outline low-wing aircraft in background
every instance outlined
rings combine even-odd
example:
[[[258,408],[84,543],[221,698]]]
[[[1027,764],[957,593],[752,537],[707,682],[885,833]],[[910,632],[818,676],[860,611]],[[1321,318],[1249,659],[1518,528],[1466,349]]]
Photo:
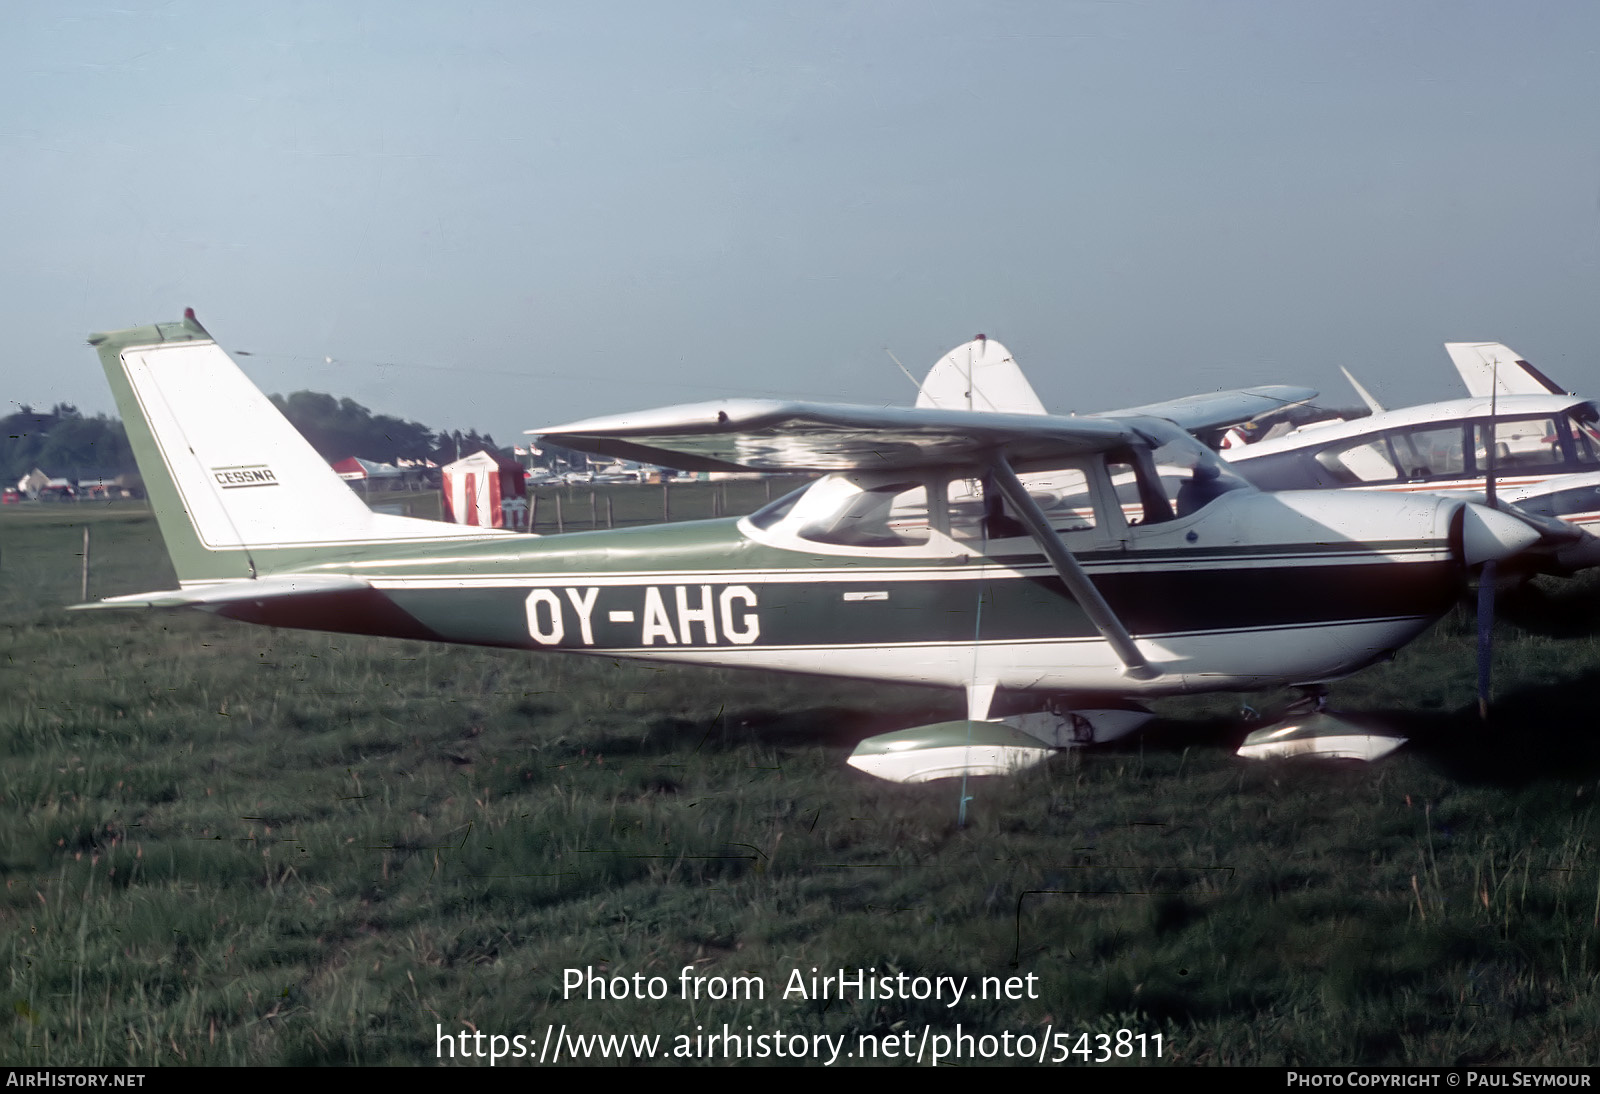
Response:
[[[1222,453],[1232,466],[1257,486],[1268,490],[1353,488],[1394,493],[1437,493],[1484,502],[1492,475],[1495,498],[1544,523],[1547,533],[1541,544],[1518,560],[1534,570],[1565,575],[1600,563],[1600,406],[1564,391],[1517,354],[1499,343],[1447,343],[1445,348],[1470,391],[1470,397],[1386,411],[1359,384],[1355,385],[1373,413],[1363,418],[1315,423]]]
[[[896,781],[1012,771],[1070,744],[1113,739],[1142,723],[1146,697],[1295,685],[1312,689],[1392,653],[1454,603],[1469,567],[1524,549],[1539,533],[1508,514],[1441,496],[1259,492],[1164,416],[1084,417],[735,400],[597,419],[533,432],[589,453],[698,470],[809,471],[822,477],[747,517],[538,537],[373,513],[359,500],[188,313],[184,320],[94,336],[181,587],[100,601],[85,608],[190,608],[275,626],[924,684],[965,690],[969,718],[863,741],[851,763]],[[1035,700],[1031,713],[990,717],[998,690]],[[1165,406],[1187,429],[1201,424],[1207,399]],[[1168,489],[1156,467],[1189,467],[1181,487]],[[1127,518],[1116,481],[1132,484],[1139,511]]]
[[[1304,404],[1265,399],[1253,415],[1242,402],[1236,420],[1195,431],[1205,437],[1225,428],[1232,443],[1220,447],[1221,457],[1253,484],[1264,490],[1364,489],[1400,493],[1439,493],[1475,502],[1488,502],[1488,477],[1493,473],[1496,506],[1514,505],[1520,517],[1542,528],[1541,540],[1516,560],[1525,569],[1565,575],[1600,563],[1600,412],[1594,402],[1568,393],[1504,344],[1480,342],[1444,345],[1472,397],[1386,411],[1348,371],[1342,369],[1372,413],[1367,417],[1322,419],[1289,429],[1286,419]],[[963,401],[974,408],[1045,414],[1043,405],[1008,350],[981,336],[941,358],[920,386],[918,405],[953,405]],[[1264,439],[1247,440],[1268,432],[1262,425],[1279,422]],[[1257,388],[1258,394],[1296,389]],[[1223,400],[1231,393],[1197,398]]]

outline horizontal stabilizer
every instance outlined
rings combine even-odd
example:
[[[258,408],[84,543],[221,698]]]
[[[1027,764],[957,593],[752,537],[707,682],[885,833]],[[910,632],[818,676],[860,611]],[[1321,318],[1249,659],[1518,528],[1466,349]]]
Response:
[[[1318,390],[1284,385],[1266,385],[1251,388],[1189,396],[1164,402],[1100,413],[1089,417],[1116,417],[1149,416],[1165,419],[1190,432],[1220,429],[1250,421],[1263,415],[1307,402],[1319,394]]]
[[[1136,434],[1125,424],[1098,417],[1065,417],[926,408],[880,407],[744,399],[679,406],[599,418],[527,432],[580,451],[692,470],[814,471],[910,469],[930,466],[986,462],[995,451],[1003,451],[1015,462],[1105,451],[1130,442]]]
[[[370,589],[369,583],[357,578],[340,575],[276,575],[259,579],[223,582],[194,586],[188,588],[126,595],[70,606],[68,610],[124,609],[137,608],[197,608],[220,607],[244,601],[277,600],[294,597]]]

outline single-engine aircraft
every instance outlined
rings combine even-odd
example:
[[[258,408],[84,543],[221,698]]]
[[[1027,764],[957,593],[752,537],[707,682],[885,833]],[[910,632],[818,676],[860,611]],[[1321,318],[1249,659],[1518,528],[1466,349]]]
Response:
[[[1183,431],[1222,417],[1218,396],[1172,402],[1135,416],[1070,418],[931,408],[885,408],[744,399],[656,410],[531,431],[588,453],[697,470],[809,471],[823,476],[747,517],[539,537],[374,513],[359,500],[208,335],[190,310],[182,320],[94,336],[181,587],[107,599],[82,608],[191,608],[264,625],[936,685],[966,691],[968,719],[891,733],[862,742],[850,762],[880,777],[903,781],[1014,771],[1066,745],[1117,738],[1143,722],[1146,697],[1294,685],[1313,689],[1392,653],[1453,604],[1469,567],[1522,550],[1539,532],[1507,513],[1435,495],[1358,496],[1342,492],[1262,493]],[[1034,712],[990,718],[998,689],[1037,699]],[[1131,481],[1140,509],[1127,519],[1113,481]],[[1181,489],[1164,489],[1156,466],[1190,468]]]

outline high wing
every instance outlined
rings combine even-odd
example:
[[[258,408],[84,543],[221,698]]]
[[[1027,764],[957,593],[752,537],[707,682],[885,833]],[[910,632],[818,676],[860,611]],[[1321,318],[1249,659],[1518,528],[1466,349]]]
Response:
[[[1113,649],[1130,677],[1147,680],[1159,675],[1137,647],[1126,628],[1082,570],[1015,473],[1012,464],[1102,452],[1130,443],[1138,435],[1132,424],[1100,418],[1069,418],[974,411],[737,400],[666,408],[530,431],[554,442],[578,450],[687,468],[786,471],[897,470],[967,463],[987,474],[1014,508],[1078,604]],[[969,689],[969,709],[979,720],[987,716],[988,698]]]
[[[999,454],[1016,463],[1104,451],[1132,441],[1137,434],[1130,424],[1101,417],[1066,417],[928,408],[879,407],[758,400],[729,400],[678,406],[599,418],[527,431],[580,451],[698,471],[724,470],[787,471],[892,470],[967,463],[988,464]]]
[[[1188,396],[1168,401],[1089,415],[1096,418],[1116,418],[1146,416],[1162,418],[1190,432],[1220,429],[1255,419],[1270,413],[1308,402],[1319,394],[1317,390],[1285,385],[1266,385],[1244,389]]]
[[[1492,395],[1564,395],[1569,393],[1508,347],[1501,344],[1484,342],[1464,343],[1445,343],[1445,349],[1472,396],[1488,398]]]

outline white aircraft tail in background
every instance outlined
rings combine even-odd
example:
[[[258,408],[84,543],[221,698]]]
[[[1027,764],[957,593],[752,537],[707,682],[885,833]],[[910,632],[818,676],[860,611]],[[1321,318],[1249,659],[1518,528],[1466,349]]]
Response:
[[[938,361],[921,384],[915,406],[921,408],[1043,415],[1048,412],[1010,353],[1003,345],[980,334],[974,339],[954,349]]]
[[[1488,342],[1445,343],[1445,349],[1472,396],[1488,398],[1492,395],[1566,395],[1570,393],[1555,383],[1514,351],[1501,344]]]

